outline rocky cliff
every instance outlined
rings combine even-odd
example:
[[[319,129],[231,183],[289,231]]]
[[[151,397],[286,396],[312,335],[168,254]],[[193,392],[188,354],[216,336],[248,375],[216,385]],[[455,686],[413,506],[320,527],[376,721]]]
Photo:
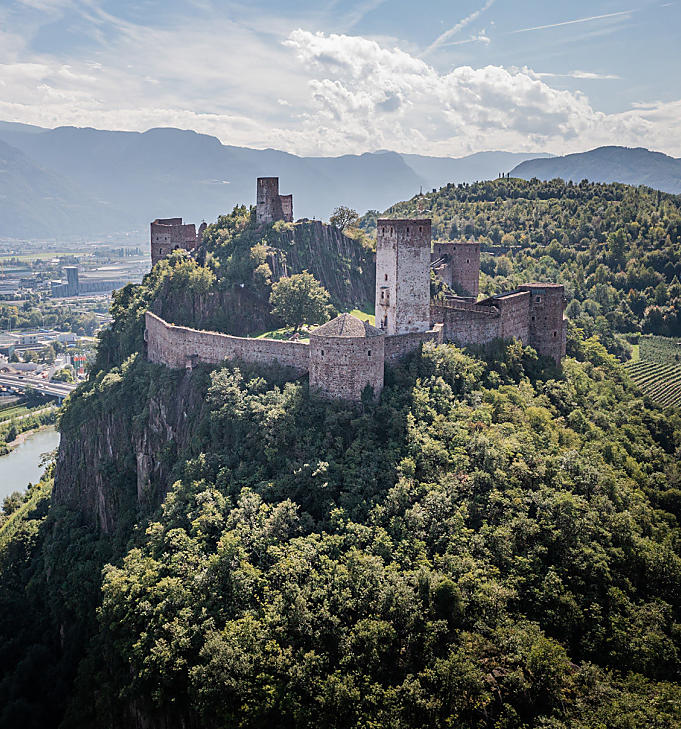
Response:
[[[375,253],[336,228],[318,221],[302,221],[276,234],[271,240],[271,244],[283,252],[285,257],[274,257],[269,262],[274,278],[306,270],[313,274],[331,294],[333,300],[342,305],[359,305],[373,301],[375,293]]]
[[[197,369],[192,372],[174,371],[147,363],[139,356],[92,382],[67,409],[61,423],[62,438],[55,471],[54,503],[67,505],[79,512],[89,523],[96,524],[107,533],[113,532],[123,516],[155,507],[176,475],[173,469],[176,464],[194,455],[193,441],[198,435],[198,426],[205,414],[205,392],[207,380],[205,370]]]

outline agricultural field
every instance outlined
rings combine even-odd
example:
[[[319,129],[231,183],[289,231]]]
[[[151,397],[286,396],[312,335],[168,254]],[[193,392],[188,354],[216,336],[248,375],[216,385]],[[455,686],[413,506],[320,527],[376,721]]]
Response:
[[[661,405],[666,406],[681,406],[681,339],[668,338],[657,336],[645,336],[640,338],[637,355],[626,366],[631,377],[646,395]]]

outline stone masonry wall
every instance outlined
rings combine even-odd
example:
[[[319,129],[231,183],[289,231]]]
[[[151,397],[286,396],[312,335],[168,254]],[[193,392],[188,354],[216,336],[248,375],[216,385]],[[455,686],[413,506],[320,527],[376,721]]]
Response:
[[[253,364],[272,365],[276,364],[290,368],[299,376],[308,371],[309,357],[309,346],[303,343],[268,339],[255,339],[236,337],[215,332],[203,331],[169,324],[151,312],[147,312],[145,319],[146,326],[145,339],[147,343],[147,357],[152,362],[174,368],[184,368],[198,362],[218,364],[226,360],[236,360]]]
[[[378,327],[384,329],[388,335],[427,331],[430,327],[430,265],[431,219],[378,219],[377,224],[376,289],[375,303]],[[390,299],[388,304],[381,297],[381,292],[387,291]]]
[[[383,389],[384,375],[384,343],[386,338],[382,336],[357,338],[320,336],[316,337],[313,333],[310,338],[309,380],[310,392],[326,398],[359,401],[367,384],[373,388],[374,397],[378,397]]]
[[[197,245],[197,237],[195,224],[182,224],[182,218],[173,218],[169,219],[157,219],[150,224],[150,237],[152,266],[176,249],[193,250]]]
[[[459,241],[460,242],[437,243],[433,244],[433,260],[445,258],[445,262],[441,267],[438,273],[439,277],[459,295],[477,298],[479,292],[480,244],[475,242]]]
[[[495,307],[486,307],[473,304],[458,304],[454,307],[435,303],[431,308],[433,322],[443,322],[443,341],[455,343],[460,346],[479,345],[489,343],[501,337],[501,318],[499,310]]]
[[[431,330],[424,332],[385,336],[385,361],[391,363],[399,360],[414,351],[418,349],[426,342],[432,342],[440,345],[443,341],[443,328],[442,324],[435,324]]]
[[[529,284],[519,287],[527,292],[530,300],[529,309],[529,344],[535,348],[539,354],[550,357],[558,364],[565,354],[566,326],[564,319],[565,299],[563,286],[556,284]]]
[[[293,222],[294,219],[293,214],[293,194],[287,195],[280,195],[279,198],[282,211],[283,219],[286,222]]]
[[[494,298],[495,306],[500,310],[500,338],[506,340],[515,338],[526,344],[530,344],[529,329],[529,293],[522,291]]]

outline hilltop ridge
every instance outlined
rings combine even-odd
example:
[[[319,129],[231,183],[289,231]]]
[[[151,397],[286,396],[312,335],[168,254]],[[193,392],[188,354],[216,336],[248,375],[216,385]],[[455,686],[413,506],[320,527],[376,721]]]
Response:
[[[630,148],[618,146],[604,146],[589,151],[544,159],[535,159],[522,162],[511,170],[510,175],[528,180],[534,177],[543,180],[558,178],[568,181],[579,182],[584,179],[594,182],[618,182],[635,186],[644,185],[670,193],[681,193],[681,160],[643,148]]]

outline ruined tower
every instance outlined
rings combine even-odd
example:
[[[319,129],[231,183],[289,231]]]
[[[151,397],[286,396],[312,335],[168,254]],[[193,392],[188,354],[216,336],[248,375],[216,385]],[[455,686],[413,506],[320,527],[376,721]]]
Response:
[[[480,244],[474,241],[455,241],[457,242],[437,243],[433,245],[432,261],[437,275],[445,283],[459,296],[477,299],[479,291]]]
[[[528,291],[530,296],[529,307],[529,344],[536,349],[539,354],[550,357],[559,365],[566,352],[566,322],[564,318],[565,302],[564,288],[561,284],[541,283],[533,283],[520,286],[519,291]]]
[[[152,267],[160,260],[164,258],[176,249],[192,250],[196,248],[199,241],[194,224],[183,224],[182,218],[173,218],[169,219],[156,219],[150,225],[151,253]]]
[[[384,374],[384,353],[385,337],[380,330],[348,313],[344,313],[314,330],[310,333],[309,376],[310,392],[322,398],[360,401],[367,385],[371,385],[375,399],[379,396],[383,388]]]
[[[388,335],[424,332],[430,330],[430,277],[431,219],[378,219],[377,224],[376,274],[376,290],[375,305],[376,325]]]
[[[257,180],[256,203],[256,220],[258,224],[267,224],[282,220],[285,222],[293,222],[293,195],[279,195],[279,177],[259,177]]]

